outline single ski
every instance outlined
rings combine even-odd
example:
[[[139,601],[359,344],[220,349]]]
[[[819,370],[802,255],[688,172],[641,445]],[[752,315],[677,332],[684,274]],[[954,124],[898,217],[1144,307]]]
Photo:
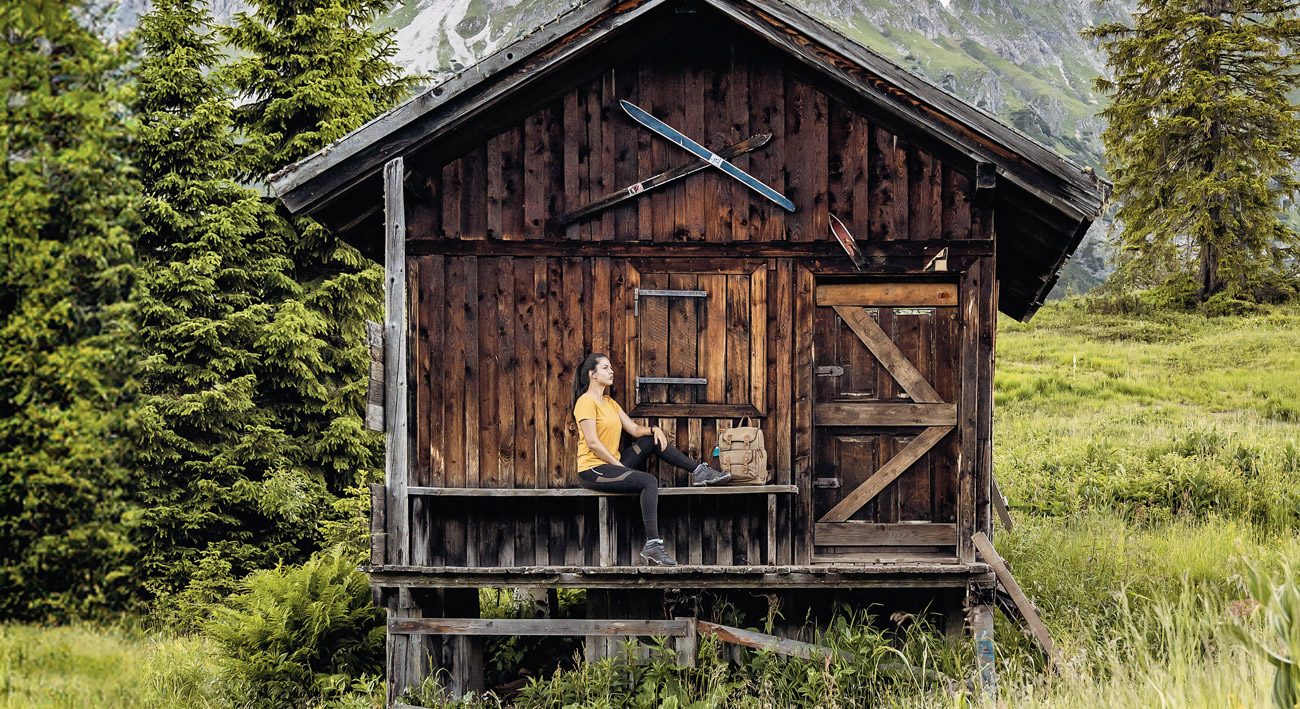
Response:
[[[553,219],[552,226],[556,228],[563,227],[587,216],[610,207],[681,178],[706,169],[709,165],[697,161],[671,169],[611,193],[587,205]],[[727,146],[719,151],[718,155],[728,159],[750,152],[766,145],[771,139],[771,134],[757,134],[743,141]]]
[[[868,264],[867,260],[856,243],[856,241],[842,221],[833,214],[829,214],[830,220],[830,230],[834,238],[838,241],[857,269],[862,272],[867,269]]]
[[[707,163],[716,167],[792,213],[795,209],[794,204],[782,194],[730,163],[722,156],[714,153],[647,112],[623,99],[620,104],[633,119],[662,136],[677,144]]]

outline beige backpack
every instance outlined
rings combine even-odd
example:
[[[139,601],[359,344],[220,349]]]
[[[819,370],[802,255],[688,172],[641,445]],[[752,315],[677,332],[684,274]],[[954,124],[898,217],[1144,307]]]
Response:
[[[720,470],[732,473],[728,485],[764,485],[769,481],[770,475],[762,431],[746,417],[741,426],[728,429],[719,433],[717,445]]]

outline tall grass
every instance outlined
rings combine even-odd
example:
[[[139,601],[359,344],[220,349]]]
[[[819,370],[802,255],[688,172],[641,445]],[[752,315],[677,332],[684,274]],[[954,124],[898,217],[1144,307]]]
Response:
[[[1179,311],[1157,311],[1141,317],[1110,315],[1090,309],[1082,299],[1044,307],[1030,325],[1001,318],[995,393],[995,471],[1001,488],[1016,509],[1042,514],[1067,515],[1082,509],[1116,510],[1139,523],[1162,523],[1178,516],[1232,515],[1272,528],[1294,528],[1300,521],[1300,306],[1278,307],[1267,314],[1209,319]]]
[[[132,631],[83,625],[55,627],[0,625],[0,707],[7,709],[38,709],[70,707],[134,707],[144,678],[142,670],[142,637]]]

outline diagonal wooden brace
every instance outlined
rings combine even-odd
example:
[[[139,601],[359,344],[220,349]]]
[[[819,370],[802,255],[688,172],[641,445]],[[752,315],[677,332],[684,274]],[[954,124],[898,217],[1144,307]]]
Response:
[[[844,522],[906,470],[955,427],[949,426],[928,428],[905,447],[869,478],[851,492],[817,522]]]
[[[834,305],[834,309],[844,321],[865,344],[885,368],[892,375],[915,402],[922,403],[943,403],[942,399],[880,327],[862,307]]]

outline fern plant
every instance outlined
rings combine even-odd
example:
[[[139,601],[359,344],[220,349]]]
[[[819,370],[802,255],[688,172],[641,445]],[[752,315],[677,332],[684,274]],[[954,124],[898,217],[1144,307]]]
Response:
[[[1260,604],[1251,615],[1255,617],[1262,616],[1262,625],[1243,624],[1233,626],[1234,633],[1256,652],[1263,653],[1276,669],[1271,696],[1276,709],[1294,709],[1300,706],[1300,580],[1300,563],[1284,558],[1281,564],[1279,581],[1270,573],[1253,564],[1249,566],[1246,581],[1247,589],[1254,600]]]
[[[354,681],[383,673],[385,629],[381,610],[372,605],[368,580],[340,545],[318,554],[301,566],[280,567],[254,573],[243,582],[241,591],[215,610],[206,630],[218,647],[224,679],[255,707],[295,706],[330,699],[340,687],[349,687]]]

